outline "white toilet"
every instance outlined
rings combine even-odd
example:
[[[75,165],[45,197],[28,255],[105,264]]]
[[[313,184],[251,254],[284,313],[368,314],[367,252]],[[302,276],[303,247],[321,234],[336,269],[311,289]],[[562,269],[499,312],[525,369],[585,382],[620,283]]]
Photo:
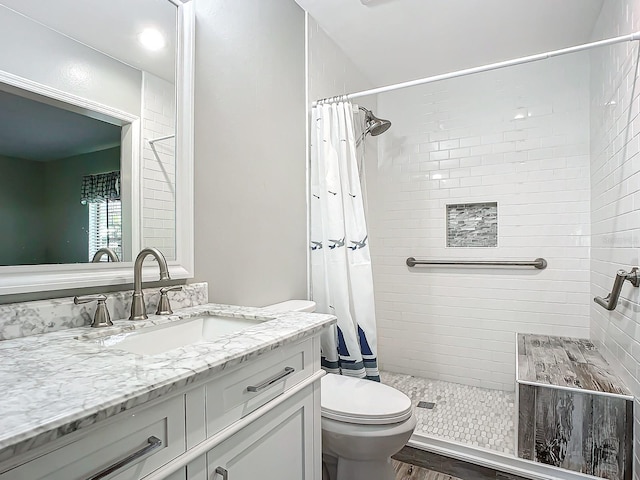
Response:
[[[323,462],[323,480],[393,480],[395,476],[391,464],[390,456],[402,449],[409,439],[416,425],[416,420],[409,397],[389,386],[367,380],[332,374],[328,374],[321,379],[322,440]],[[265,307],[272,311],[314,311],[316,303],[308,301],[293,300]]]
[[[398,452],[407,443],[416,425],[416,418],[409,398],[401,392],[391,387],[373,381],[332,374],[327,374],[321,381],[321,387],[323,462],[329,480],[391,480],[395,478],[391,465],[390,456]]]

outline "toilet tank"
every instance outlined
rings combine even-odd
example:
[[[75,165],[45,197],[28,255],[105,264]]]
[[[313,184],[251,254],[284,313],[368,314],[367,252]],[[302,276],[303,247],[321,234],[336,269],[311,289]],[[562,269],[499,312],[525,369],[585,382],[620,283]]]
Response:
[[[308,300],[289,300],[283,302],[263,307],[264,310],[268,310],[274,312],[285,312],[289,311],[308,312],[314,312],[316,308],[316,303],[312,301]]]

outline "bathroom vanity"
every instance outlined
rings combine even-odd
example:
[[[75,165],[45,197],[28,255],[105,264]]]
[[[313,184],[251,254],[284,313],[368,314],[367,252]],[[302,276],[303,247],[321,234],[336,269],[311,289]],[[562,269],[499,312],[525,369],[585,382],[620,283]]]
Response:
[[[302,313],[273,313],[258,309],[206,304],[182,309],[170,316],[152,316],[146,321],[115,321],[113,327],[95,329],[80,327],[0,342],[3,372],[0,378],[4,393],[0,401],[0,480],[56,480],[113,478],[122,479],[280,479],[321,478],[320,381],[320,331],[336,320],[330,315]],[[211,337],[197,340],[184,335],[184,325],[193,325],[196,318],[238,320],[243,329],[235,333],[207,333],[207,324],[198,328]],[[143,348],[151,348],[154,353],[143,353]]]
[[[20,304],[0,307],[0,480],[140,479],[282,479],[319,478],[321,469],[320,430],[320,330],[335,321],[333,316],[302,313],[265,313],[257,309],[207,304],[205,285],[204,302],[185,298],[171,316],[152,316],[147,320],[116,320],[110,328],[90,329],[94,306],[74,305],[70,298]],[[34,295],[42,299],[48,291],[98,289],[158,279],[157,265],[134,268],[135,251],[156,246],[166,255],[172,280],[192,278],[194,269],[193,188],[193,82],[195,13],[192,1],[128,2],[28,2],[5,0],[0,7],[0,32],[14,47],[0,60],[0,88],[119,128],[122,230],[120,263],[90,263],[86,232],[75,236],[65,227],[64,249],[77,243],[78,258],[22,259],[0,262],[0,295]],[[167,328],[194,316],[214,316],[257,321],[239,331],[210,334],[204,320],[199,335]],[[167,49],[150,55],[139,50],[137,25],[150,23],[166,33]],[[119,292],[107,295],[112,318],[129,318],[130,293]],[[36,239],[49,240],[50,234],[10,237],[10,244],[32,246]],[[147,292],[147,314],[154,313],[157,290]],[[80,196],[72,198],[72,206],[80,208]],[[139,332],[157,329],[143,339]]]

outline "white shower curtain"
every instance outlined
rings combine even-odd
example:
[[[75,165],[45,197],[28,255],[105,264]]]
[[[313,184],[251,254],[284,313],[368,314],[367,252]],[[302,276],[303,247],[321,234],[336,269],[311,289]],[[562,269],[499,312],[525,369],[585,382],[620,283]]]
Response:
[[[379,381],[375,314],[371,263],[363,201],[356,159],[356,143],[353,118],[353,108],[350,102],[320,104],[313,108],[311,128],[311,265],[312,295],[319,312],[335,314],[338,319],[337,326],[324,333],[322,339],[322,366],[326,371]]]

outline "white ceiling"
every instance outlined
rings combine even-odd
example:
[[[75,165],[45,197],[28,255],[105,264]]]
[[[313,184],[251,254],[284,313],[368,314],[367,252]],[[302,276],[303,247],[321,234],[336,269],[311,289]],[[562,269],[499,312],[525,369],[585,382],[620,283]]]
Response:
[[[168,0],[0,0],[1,4],[59,32],[138,69],[148,71],[169,81],[174,82],[177,14],[177,7]],[[138,41],[138,35],[145,27],[154,27],[162,33],[167,41],[166,47],[158,52],[149,52]]]
[[[364,0],[295,0],[299,5],[311,14],[328,34],[345,52],[375,86],[381,86],[560,48],[587,42],[602,6],[604,0]]]

